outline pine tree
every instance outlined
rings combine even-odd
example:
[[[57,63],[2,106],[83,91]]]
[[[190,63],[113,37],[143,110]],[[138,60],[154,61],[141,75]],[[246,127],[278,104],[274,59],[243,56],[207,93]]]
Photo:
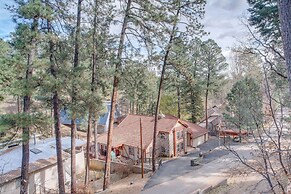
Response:
[[[156,76],[149,70],[147,66],[147,62],[140,62],[128,59],[130,60],[126,60],[126,67],[122,71],[122,79],[120,85],[120,90],[122,91],[123,97],[129,100],[130,104],[130,114],[141,114],[145,115],[148,114],[150,105],[151,97],[155,90],[156,80]]]
[[[206,75],[204,79],[205,85],[205,112],[206,124],[206,128],[208,128],[208,100],[209,92],[212,92],[219,91],[219,85],[220,87],[222,82],[221,82],[224,78],[223,72],[226,68],[227,64],[225,58],[222,54],[222,50],[221,49],[214,40],[210,39],[205,41],[204,41],[202,45],[201,53],[203,64],[206,70],[204,73],[203,71],[201,76]],[[202,69],[204,69],[203,66]]]
[[[172,16],[173,20],[170,28],[166,43],[166,45],[163,52],[164,52],[162,63],[162,69],[161,74],[158,91],[158,95],[156,105],[155,114],[154,131],[153,135],[152,166],[152,170],[155,171],[156,169],[155,165],[156,149],[156,144],[157,128],[159,109],[161,97],[161,94],[166,66],[169,62],[168,60],[173,45],[174,39],[179,36],[177,35],[182,32],[178,30],[179,26],[178,25],[182,17],[187,20],[185,28],[186,30],[185,35],[192,36],[203,33],[202,27],[200,23],[198,22],[198,18],[203,17],[204,11],[204,7],[205,1],[192,1],[174,0],[170,6],[170,10],[173,12]]]
[[[152,48],[154,46],[157,34],[161,34],[160,27],[162,22],[164,22],[164,14],[163,3],[159,1],[137,1],[127,0],[125,4],[121,4],[121,10],[123,10],[123,19],[120,33],[119,38],[117,54],[114,60],[115,68],[115,73],[113,83],[113,88],[111,100],[111,108],[110,113],[108,133],[107,146],[107,152],[105,168],[103,190],[107,189],[110,183],[110,163],[111,157],[109,153],[111,153],[112,131],[113,129],[114,115],[117,97],[117,88],[119,84],[122,64],[123,61],[122,58],[125,53],[125,48],[130,47],[134,48],[139,47],[145,47],[149,52]],[[135,45],[133,39],[137,40]]]
[[[125,32],[128,24],[129,16],[129,12],[131,8],[131,5],[132,1],[128,0],[126,6],[126,10],[125,10],[123,22],[121,31],[120,35],[120,39],[117,56],[116,59],[117,60],[115,68],[116,74],[114,75],[113,88],[111,100],[111,105],[109,123],[108,132],[106,158],[105,168],[104,177],[103,190],[107,189],[110,183],[110,169],[111,157],[110,157],[112,141],[112,135],[114,119],[115,109],[117,97],[117,90],[119,79],[118,75],[121,67],[121,59],[123,51],[124,44],[125,38]]]
[[[256,80],[252,78],[246,77],[244,79],[239,81],[235,83],[231,90],[227,95],[227,108],[226,106],[227,113],[225,113],[225,118],[238,129],[239,129],[240,135],[243,128],[248,129],[256,128],[256,124],[257,125],[262,123],[262,96],[260,87]],[[241,134],[240,136],[240,143],[241,141]]]
[[[40,5],[40,2],[30,1],[26,3],[21,3],[16,11],[17,16],[20,18],[25,18],[28,22],[24,24],[18,24],[14,40],[16,46],[26,57],[27,61],[25,69],[25,88],[23,100],[23,112],[27,119],[30,115],[32,87],[32,79],[34,66],[36,55],[38,30],[38,20],[40,17],[40,13],[38,9]],[[22,157],[21,174],[21,178],[20,193],[24,194],[28,193],[29,175],[29,150],[30,128],[30,124],[28,123],[25,125],[23,125],[22,132]],[[31,12],[36,12],[33,16]]]
[[[102,98],[105,92],[102,92],[102,88],[107,87],[107,86],[104,82],[106,78],[108,82],[108,77],[105,78],[105,72],[103,72],[106,67],[106,61],[110,61],[110,55],[111,51],[109,40],[110,42],[109,27],[112,23],[113,15],[113,8],[110,0],[105,1],[95,0],[91,5],[91,9],[84,10],[89,16],[89,22],[93,24],[89,28],[88,33],[89,39],[91,43],[88,44],[89,52],[92,55],[88,57],[91,59],[90,65],[90,78],[88,91],[88,96],[86,102],[88,109],[87,139],[86,162],[85,185],[88,185],[89,181],[89,177],[90,151],[91,143],[92,127],[94,130],[94,136],[95,158],[98,158],[97,131],[98,120],[100,113],[104,111],[104,106],[102,100]]]
[[[255,26],[255,27],[258,31],[266,40],[268,39],[271,41],[276,41],[274,42],[280,41],[281,34],[279,18],[278,9],[276,0],[248,0],[250,7],[248,10],[250,14],[250,16],[248,19],[250,25]]]
[[[77,91],[76,87],[75,87],[77,83],[73,77],[72,88],[72,103],[73,107],[72,111],[71,128],[71,193],[76,193],[76,165],[76,115],[76,107],[75,107],[77,103],[76,95]],[[73,75],[74,74],[73,76],[77,76],[77,71],[79,64],[79,46],[80,42],[81,24],[81,20],[82,0],[78,0],[77,7],[77,20],[75,36],[74,45],[75,45],[74,50]]]
[[[58,70],[57,63],[55,53],[55,48],[56,46],[53,40],[57,39],[52,31],[52,27],[51,20],[47,19],[48,38],[49,40],[49,52],[50,70],[52,77],[53,75],[52,98],[53,116],[54,130],[56,142],[57,163],[58,173],[58,184],[59,192],[61,193],[65,193],[64,169],[63,164],[62,149],[61,138],[60,117],[60,107],[59,90],[58,85],[57,87],[59,68]],[[46,5],[49,6],[50,1],[46,1]]]

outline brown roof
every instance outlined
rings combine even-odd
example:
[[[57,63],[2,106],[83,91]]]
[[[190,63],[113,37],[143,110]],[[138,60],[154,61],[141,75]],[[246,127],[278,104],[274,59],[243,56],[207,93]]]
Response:
[[[140,118],[142,121],[143,146],[146,149],[151,142],[153,137],[154,120],[153,116],[130,115],[129,115],[113,130],[112,146],[115,147],[119,146],[123,144],[129,145],[135,147],[140,147]],[[166,117],[162,119],[159,119],[158,124],[158,131],[169,132],[170,132],[172,128],[176,125],[177,121],[171,118],[172,117],[168,118]],[[106,144],[107,140],[107,134],[99,135],[98,142]]]
[[[142,121],[143,146],[143,148],[147,148],[152,141],[153,137],[154,120],[154,116],[130,115],[128,115],[117,127],[113,129],[112,144],[113,147],[124,145],[122,144],[129,145],[135,147],[140,147],[140,118]],[[180,128],[181,125],[188,126],[188,131],[192,133],[192,136],[197,137],[203,134],[207,133],[207,130],[193,123],[181,120],[176,117],[170,115],[166,115],[165,117],[158,120],[157,129],[158,132],[170,132],[175,127]],[[107,134],[103,134],[98,137],[98,142],[105,144],[107,143]]]
[[[219,107],[215,106],[212,107],[207,109],[207,116],[208,118],[213,117],[217,117],[221,115],[222,115],[222,114]],[[206,115],[204,115],[202,119],[200,120],[200,124],[201,123],[206,120]]]
[[[190,131],[193,138],[195,138],[203,135],[209,132],[208,131],[207,129],[200,126],[196,124],[192,123],[188,121],[182,121],[188,125],[188,132]]]

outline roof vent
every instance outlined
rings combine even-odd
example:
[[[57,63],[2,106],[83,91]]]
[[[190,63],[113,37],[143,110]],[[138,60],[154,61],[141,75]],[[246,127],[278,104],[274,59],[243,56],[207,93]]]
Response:
[[[6,147],[10,148],[15,147],[19,145],[18,143],[12,143],[14,144],[10,144]]]
[[[32,153],[37,154],[41,153],[42,151],[36,148],[34,148],[30,150]]]

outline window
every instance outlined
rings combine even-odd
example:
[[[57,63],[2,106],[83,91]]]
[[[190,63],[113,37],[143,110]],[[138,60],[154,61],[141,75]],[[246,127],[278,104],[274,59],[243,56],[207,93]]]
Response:
[[[128,147],[129,153],[129,155],[134,155],[134,148],[132,147]]]
[[[180,149],[180,144],[178,144],[177,146],[177,150],[179,153]]]
[[[182,142],[181,144],[181,150],[185,149],[184,148],[184,144]]]
[[[162,146],[161,149],[161,153],[165,153],[166,151],[165,147]]]
[[[184,134],[183,135],[183,131],[178,131],[177,134],[177,139],[179,139],[183,138]]]
[[[160,133],[160,139],[165,139],[165,133]]]

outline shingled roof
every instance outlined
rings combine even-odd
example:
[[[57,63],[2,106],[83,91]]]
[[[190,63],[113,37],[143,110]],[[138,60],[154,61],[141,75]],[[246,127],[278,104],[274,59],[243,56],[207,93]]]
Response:
[[[140,147],[140,118],[142,121],[143,145],[143,149],[147,148],[152,141],[153,136],[154,122],[154,116],[132,115],[128,115],[117,127],[113,129],[112,146],[117,147],[123,145],[123,144],[135,147]],[[174,116],[170,115],[164,115],[166,116],[158,120],[157,129],[158,132],[165,132],[169,133],[174,127],[179,128],[183,126],[186,128],[188,132],[192,134],[192,137],[198,137],[208,132],[206,129],[197,125],[193,123],[181,120]],[[98,142],[105,144],[107,143],[107,134],[103,134],[98,137]]]

